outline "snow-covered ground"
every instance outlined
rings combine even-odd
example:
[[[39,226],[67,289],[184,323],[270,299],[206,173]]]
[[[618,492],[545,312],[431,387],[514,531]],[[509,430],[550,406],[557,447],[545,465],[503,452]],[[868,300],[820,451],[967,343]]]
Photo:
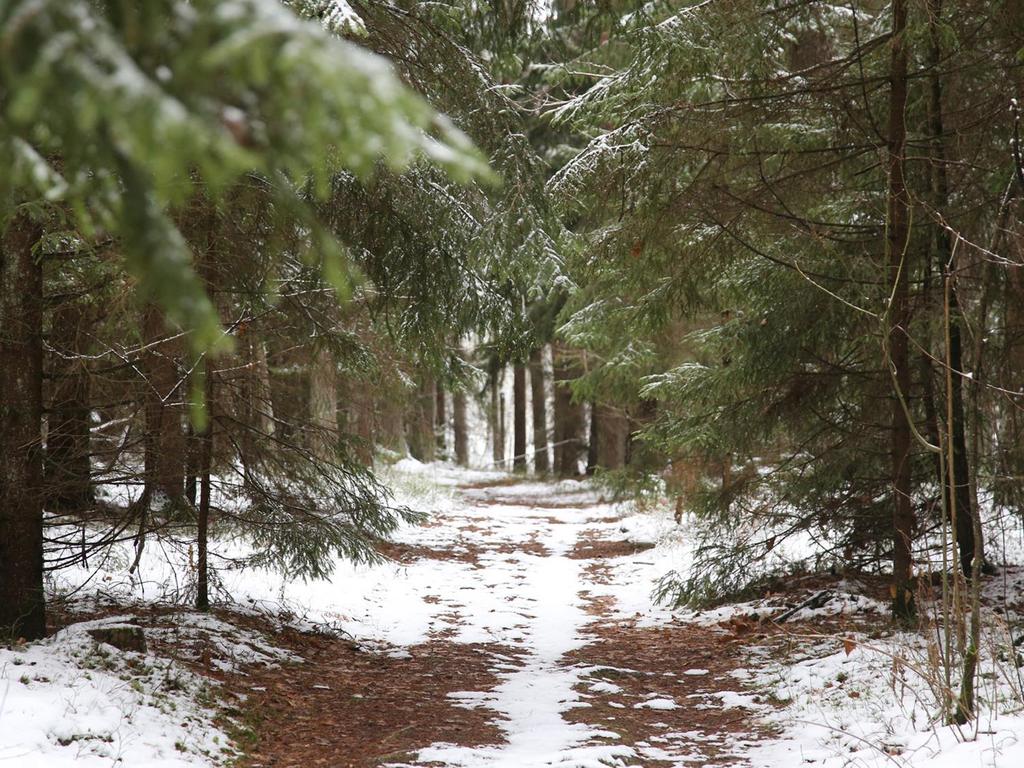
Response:
[[[212,723],[215,683],[189,670],[185,665],[157,652],[123,651],[92,638],[90,630],[134,625],[131,614],[72,624],[42,642],[0,650],[0,765],[21,768],[108,768],[113,765],[135,768],[172,768],[220,764],[234,756],[227,735]],[[179,656],[205,652],[213,667],[225,671],[239,664],[277,664],[293,659],[256,636],[206,614],[175,612],[171,626],[148,629],[147,641],[174,641]]]
[[[588,693],[616,696],[615,682],[595,680],[585,665],[566,663],[566,656],[593,641],[594,603],[602,605],[601,620],[655,628],[682,620],[706,627],[778,610],[760,601],[699,613],[669,610],[652,604],[651,591],[663,573],[685,570],[691,552],[684,530],[674,526],[669,508],[637,512],[605,502],[593,486],[572,481],[555,484],[513,481],[505,474],[404,461],[384,473],[399,501],[429,513],[427,525],[404,527],[395,538],[414,552],[435,555],[367,567],[338,562],[331,580],[299,582],[267,570],[219,568],[218,587],[243,609],[347,632],[365,647],[401,657],[410,647],[435,639],[506,646],[514,656],[493,660],[500,683],[492,689],[455,694],[458,705],[492,710],[507,742],[493,747],[425,743],[415,762],[481,768],[663,764],[700,765],[699,731],[665,733],[644,746],[617,743],[614,734],[567,717],[570,710],[585,711]],[[834,600],[794,618],[849,617],[852,629],[841,636],[752,640],[742,669],[734,670],[735,690],[720,691],[700,706],[753,710],[773,726],[772,738],[744,748],[747,761],[760,768],[814,765],[1014,766],[1024,764],[1024,725],[1014,664],[993,662],[996,637],[983,652],[981,699],[992,704],[974,727],[959,729],[937,722],[927,641],[918,635],[882,633],[871,640],[863,630],[864,619],[885,628],[884,605],[857,595],[857,584],[839,585]],[[0,652],[0,765],[35,766],[91,765],[166,766],[215,764],[229,757],[227,734],[213,725],[216,696],[209,681],[159,653],[160,640],[210,656],[213,668],[294,661],[257,636],[208,616],[178,613],[175,624],[146,630],[156,649],[144,654],[115,652],[97,644],[78,623],[42,643]],[[150,544],[135,575],[126,574],[129,551],[115,551],[104,563],[61,570],[52,588],[84,606],[114,603],[128,611],[176,594],[192,575],[189,552]],[[584,539],[658,544],[654,548],[606,559],[600,575],[570,553]],[[612,704],[669,713],[677,703],[653,689],[643,701]],[[244,542],[216,541],[213,562],[246,554]],[[689,666],[676,674],[700,678],[705,669]]]
[[[977,721],[961,727],[944,725],[938,717],[938,705],[927,680],[935,673],[929,666],[927,652],[919,636],[900,632],[884,639],[871,640],[852,634],[848,646],[837,650],[835,641],[807,645],[801,651],[801,659],[769,664],[754,674],[757,683],[768,687],[778,699],[789,704],[782,712],[767,715],[783,727],[781,737],[750,750],[749,756],[754,766],[776,767],[806,763],[832,768],[847,766],[926,766],[930,768],[963,768],[968,766],[1010,768],[1024,764],[1024,719],[1019,698],[1008,697],[1007,681],[996,681],[993,665],[984,663],[980,682],[984,711]]]

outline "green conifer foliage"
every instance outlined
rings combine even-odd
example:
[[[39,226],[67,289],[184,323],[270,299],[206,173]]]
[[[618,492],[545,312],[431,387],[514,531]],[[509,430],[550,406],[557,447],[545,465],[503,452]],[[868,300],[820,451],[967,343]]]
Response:
[[[2,197],[64,203],[87,233],[102,230],[122,236],[127,267],[174,321],[191,330],[194,349],[212,348],[225,341],[216,314],[195,274],[186,245],[167,210],[188,200],[198,189],[216,199],[245,173],[258,173],[274,185],[282,205],[299,214],[304,204],[296,191],[307,184],[317,197],[327,195],[333,175],[342,168],[369,175],[380,159],[397,169],[421,154],[461,179],[488,172],[466,137],[399,81],[386,62],[298,17],[274,0],[163,0],[141,4],[124,0],[33,3],[8,0],[0,10],[0,86],[4,94],[0,119],[0,154],[13,173],[4,176]],[[332,278],[342,282],[346,267],[329,237],[315,242],[330,255],[325,267]]]
[[[787,533],[810,532],[823,556],[806,566],[871,567],[892,555],[893,470],[889,447],[894,389],[883,342],[893,332],[911,351],[899,381],[918,435],[938,441],[946,423],[941,297],[937,287],[936,224],[957,241],[956,291],[968,326],[1002,325],[995,285],[1016,272],[982,266],[1010,246],[1004,223],[1015,218],[1014,192],[1006,193],[1012,166],[1004,143],[1012,133],[1004,85],[1015,70],[1020,38],[1007,32],[1008,11],[973,2],[952,7],[937,20],[943,54],[935,64],[927,59],[928,18],[911,12],[905,42],[909,56],[906,173],[909,229],[906,248],[907,310],[891,329],[892,271],[885,264],[888,112],[892,18],[888,6],[841,7],[823,3],[740,3],[656,4],[615,24],[606,45],[573,61],[574,70],[592,73],[582,89],[549,111],[556,127],[586,137],[587,143],[552,177],[547,190],[581,242],[567,270],[575,289],[562,316],[562,333],[595,355],[589,373],[576,387],[591,396],[649,404],[654,414],[643,439],[677,470],[688,464],[702,480],[687,484],[685,504],[703,515],[697,572],[688,584],[669,578],[664,595],[673,600],[706,600],[747,585],[750,562],[767,562]],[[947,146],[949,181],[944,210],[936,209],[928,153],[928,81],[932,74],[944,87]],[[909,461],[913,511],[924,526],[943,510],[932,452],[915,438]],[[978,478],[992,472],[997,442],[989,419],[1004,409],[994,391],[965,379],[975,390]],[[966,354],[965,371],[991,362],[981,342]]]

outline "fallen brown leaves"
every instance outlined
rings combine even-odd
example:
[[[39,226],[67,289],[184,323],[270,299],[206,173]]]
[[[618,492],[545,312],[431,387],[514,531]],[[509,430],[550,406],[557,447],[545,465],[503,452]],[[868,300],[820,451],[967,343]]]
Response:
[[[573,559],[592,559],[613,558],[632,555],[654,548],[652,544],[631,542],[627,541],[586,538],[581,538],[576,544],[569,557]]]
[[[725,708],[716,693],[739,690],[743,685],[729,674],[743,665],[743,641],[729,632],[688,624],[656,628],[637,628],[634,623],[598,621],[588,629],[596,641],[568,655],[567,660],[594,669],[578,688],[584,695],[588,707],[570,710],[566,716],[570,721],[601,727],[619,735],[618,743],[636,748],[650,744],[665,746],[661,733],[692,733],[687,750],[700,752],[702,765],[736,764],[734,748],[738,741],[756,737],[759,729],[756,715],[744,708]],[[639,705],[655,696],[675,701],[676,709],[652,709]],[[660,759],[630,760],[631,765],[665,765]],[[620,690],[607,693],[601,685],[592,690],[591,685],[602,681],[614,684]],[[708,670],[702,674],[685,674],[687,670]]]
[[[498,646],[464,645],[439,641],[409,648],[409,658],[396,658],[363,650],[344,640],[287,632],[276,639],[306,658],[305,663],[278,669],[254,670],[226,681],[229,688],[249,695],[236,717],[247,723],[253,739],[239,765],[249,768],[294,768],[325,765],[334,768],[361,768],[407,759],[418,749],[436,742],[480,745],[501,743],[504,739],[489,710],[461,708],[447,695],[456,691],[487,690],[498,682],[490,670],[492,653],[511,655],[515,652]]]

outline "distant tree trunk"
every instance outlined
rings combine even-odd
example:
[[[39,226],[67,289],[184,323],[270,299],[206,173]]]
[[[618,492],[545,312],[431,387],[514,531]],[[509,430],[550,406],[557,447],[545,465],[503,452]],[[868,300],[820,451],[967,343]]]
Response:
[[[888,143],[887,234],[886,246],[888,270],[892,286],[892,297],[888,315],[888,355],[893,377],[891,450],[893,497],[893,565],[892,610],[894,618],[904,621],[911,620],[915,614],[911,551],[914,523],[912,502],[911,447],[911,426],[904,406],[908,403],[911,380],[908,355],[908,339],[910,315],[909,296],[909,202],[905,179],[907,80],[908,57],[906,36],[907,8],[906,0],[892,0],[892,39],[891,44]]]
[[[492,440],[492,458],[496,467],[503,468],[505,459],[504,450],[504,429],[503,425],[504,417],[503,413],[500,381],[501,367],[495,360],[490,366],[488,382],[489,386],[488,419]]]
[[[407,455],[408,449],[405,433],[403,398],[394,395],[388,392],[377,401],[377,412],[376,419],[378,439],[381,445],[388,450],[403,456]]]
[[[1021,376],[1024,371],[1024,265],[1024,222],[1015,210],[1007,214],[1005,242],[1006,255],[1012,263],[1003,267],[1006,278],[1003,289],[1005,340],[1002,357],[1002,365],[1009,378],[1004,374],[1004,388],[1020,387]],[[1024,488],[1016,478],[1024,474],[1024,417],[1018,404],[1011,401],[995,421],[999,444],[1000,472],[1007,479],[993,482],[1001,497],[1013,499],[1019,509],[1024,501]]]
[[[434,460],[436,455],[436,440],[434,432],[434,425],[436,421],[436,398],[434,380],[428,376],[424,376],[421,380],[416,394],[411,403],[407,416],[407,427],[406,431],[410,454],[416,459],[423,462],[430,462]]]
[[[260,434],[266,436],[272,436],[275,432],[274,410],[270,374],[265,344],[261,339],[251,337],[249,342],[250,348],[250,353],[254,368],[254,391],[255,423]]]
[[[181,387],[179,363],[182,342],[166,326],[162,312],[154,305],[150,304],[144,309],[143,334],[147,344],[142,360],[145,379],[145,419],[146,423],[144,468],[146,485],[146,498],[151,500],[154,494],[163,494],[172,502],[178,501],[183,495],[187,445],[183,424],[184,405]]]
[[[639,451],[638,447],[642,441],[637,437],[637,433],[653,422],[657,418],[658,410],[657,402],[649,399],[642,399],[638,405],[633,408],[629,414],[629,430],[627,454],[631,463]]]
[[[506,398],[503,390],[499,396],[499,413],[498,424],[499,432],[498,437],[502,460],[502,467],[506,467],[505,460],[505,452],[507,444],[507,417]]]
[[[464,390],[460,388],[453,392],[453,424],[455,457],[458,465],[467,468],[469,464],[469,448],[467,414],[467,398]]]
[[[555,444],[554,469],[561,477],[573,477],[579,475],[579,459],[581,451],[584,422],[584,405],[572,403],[572,394],[568,384],[578,377],[578,364],[569,352],[560,344],[554,344],[553,349],[554,408],[554,436]]]
[[[598,444],[601,425],[597,417],[596,408],[596,402],[592,401],[587,404],[586,412],[589,417],[589,432],[587,446],[586,468],[585,472],[587,476],[592,476],[596,470],[598,465]]]
[[[264,343],[257,333],[250,331],[242,336],[243,343],[241,351],[245,360],[245,369],[240,375],[240,390],[237,404],[240,411],[241,432],[238,444],[239,457],[244,467],[249,467],[260,450],[260,445],[266,437],[273,436],[275,432],[274,413],[270,381],[270,375]],[[194,499],[195,458],[190,463],[186,485],[188,494]]]
[[[598,424],[596,446],[596,464],[604,469],[620,469],[626,465],[630,428],[629,420],[625,412],[621,409],[602,404],[595,404],[593,419]]]
[[[5,641],[21,638],[36,639],[45,636],[45,602],[43,585],[42,514],[41,482],[42,478],[41,426],[42,410],[42,270],[32,251],[42,234],[40,227],[23,214],[17,212],[8,223],[0,239],[0,638]]]
[[[526,399],[526,367],[521,364],[515,364],[513,371],[513,470],[519,472],[525,472],[527,468]]]
[[[950,445],[951,461],[944,479],[946,487],[947,513],[956,531],[961,567],[965,576],[970,577],[975,548],[974,523],[975,514],[970,487],[970,469],[967,451],[963,391],[962,315],[959,304],[956,279],[958,264],[952,246],[949,231],[939,221],[932,225],[932,245],[936,260],[947,276],[949,302],[949,386],[951,397],[948,406],[950,418]],[[929,134],[931,153],[930,173],[934,210],[939,215],[946,215],[950,206],[944,137],[944,120],[942,103],[941,56],[941,32],[939,26],[941,15],[941,0],[929,0]]]
[[[439,381],[436,385],[435,431],[438,456],[442,459],[447,459],[447,422],[448,418],[447,413],[445,389]]]
[[[186,441],[187,447],[185,475],[185,498],[191,507],[196,507],[198,482],[202,450],[201,437],[196,431],[191,417],[186,426]]]
[[[311,431],[311,450],[319,458],[326,461],[336,460],[338,445],[338,401],[337,388],[338,380],[336,363],[332,351],[325,346],[318,346],[313,352],[309,372],[309,403]]]
[[[90,319],[80,302],[69,300],[60,304],[53,313],[51,346],[60,352],[52,356],[49,374],[51,379],[45,466],[45,494],[47,506],[54,510],[79,511],[89,508],[93,502],[93,489],[91,483],[89,408],[90,376],[84,357],[88,347],[85,337]]]
[[[365,466],[370,466],[373,461],[373,450],[375,442],[374,425],[374,403],[372,393],[364,382],[358,381],[349,383],[346,389],[348,395],[346,399],[347,431],[358,439],[355,450],[355,456],[358,461]]]
[[[550,463],[548,453],[547,416],[542,349],[538,348],[531,352],[529,362],[533,427],[534,459],[534,469],[539,474],[546,474],[550,469]]]
[[[206,424],[199,436],[199,455],[200,497],[198,511],[197,552],[197,581],[196,608],[204,611],[209,609],[208,578],[208,536],[211,494],[211,476],[214,445],[215,403],[214,371],[207,357],[204,367],[204,379],[203,383],[207,414]]]

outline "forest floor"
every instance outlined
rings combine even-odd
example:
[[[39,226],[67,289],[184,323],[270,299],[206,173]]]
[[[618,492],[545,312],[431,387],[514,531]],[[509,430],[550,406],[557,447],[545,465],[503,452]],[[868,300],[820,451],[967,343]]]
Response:
[[[246,707],[258,735],[242,764],[249,767],[474,765],[524,768],[566,761],[576,765],[606,765],[621,759],[630,765],[735,764],[738,751],[763,730],[743,702],[735,672],[744,667],[745,637],[732,630],[679,622],[647,627],[611,593],[613,560],[637,555],[651,546],[628,541],[616,514],[577,489],[561,486],[560,492],[538,495],[536,485],[496,483],[459,486],[455,496],[462,501],[432,518],[430,544],[395,544],[387,554],[413,569],[427,559],[464,574],[454,595],[445,576],[430,584],[429,577],[444,571],[428,566],[417,571],[424,600],[446,605],[447,625],[430,633],[429,640],[389,656],[340,639],[292,633],[281,638],[305,663],[229,680],[227,686],[252,691]],[[460,642],[459,633],[477,634],[480,605],[489,605],[485,622],[492,637],[486,642]]]
[[[183,608],[195,570],[189,541],[151,540],[133,573],[130,542],[113,548],[103,560],[63,569],[50,588],[54,634],[42,642],[0,649],[0,764],[28,768],[345,767],[356,766],[499,768],[738,765],[760,768],[878,766],[945,768],[1024,766],[1024,680],[1008,650],[1024,616],[1024,536],[1005,533],[996,552],[1001,572],[986,584],[987,626],[979,678],[982,715],[964,729],[942,723],[934,626],[900,632],[887,622],[885,577],[791,577],[756,599],[701,612],[657,606],[651,592],[664,573],[686,570],[693,562],[693,522],[674,523],[668,504],[612,503],[590,482],[548,483],[407,460],[383,473],[399,502],[427,513],[426,524],[403,526],[380,564],[356,565],[338,558],[331,578],[307,582],[244,563],[252,548],[244,540],[223,534],[211,541],[218,609],[206,614]],[[120,625],[141,630],[148,648],[120,652],[89,633]],[[825,588],[829,598],[779,624],[774,619]],[[785,557],[807,556],[806,542]]]

